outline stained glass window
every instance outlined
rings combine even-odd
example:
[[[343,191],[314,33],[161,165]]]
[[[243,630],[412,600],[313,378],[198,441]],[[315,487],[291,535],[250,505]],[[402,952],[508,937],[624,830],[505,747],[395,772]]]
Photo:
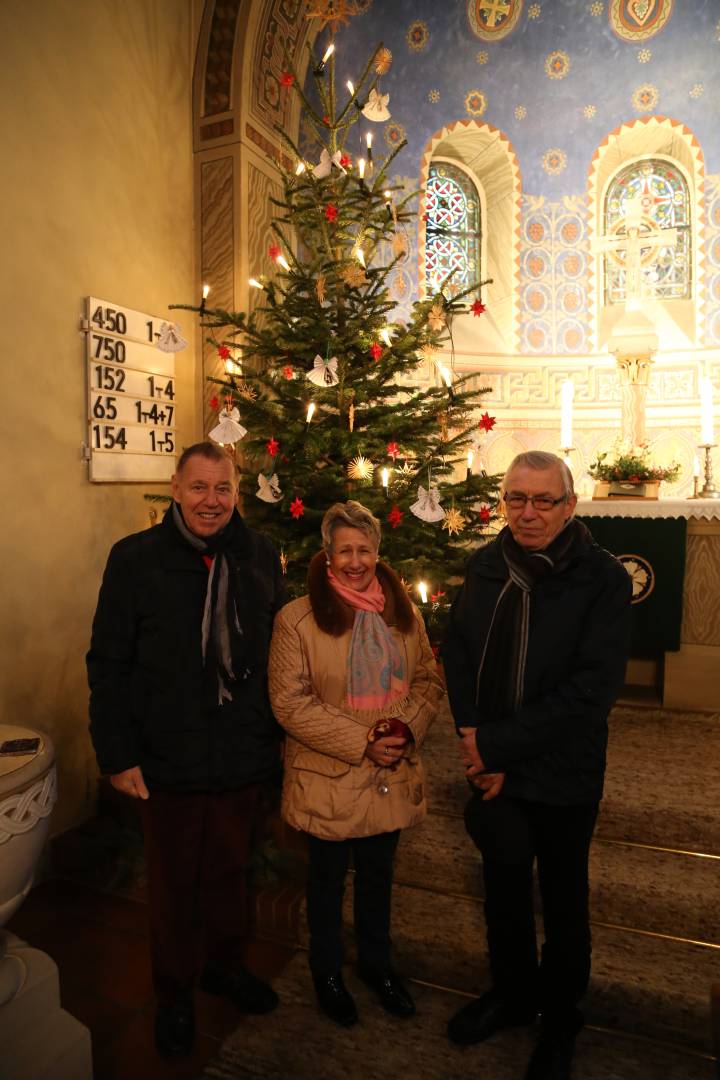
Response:
[[[628,297],[667,300],[691,297],[692,278],[690,204],[688,186],[680,170],[671,163],[663,160],[647,160],[633,163],[619,172],[612,181],[606,195],[604,221],[604,275],[606,304],[625,303]],[[637,229],[633,246],[633,222]]]
[[[427,295],[436,293],[445,280],[443,290],[447,296],[453,296],[479,278],[481,231],[480,201],[478,191],[469,176],[460,168],[444,162],[431,163],[425,191],[426,232],[425,255],[425,279]],[[452,277],[445,281],[452,272]]]

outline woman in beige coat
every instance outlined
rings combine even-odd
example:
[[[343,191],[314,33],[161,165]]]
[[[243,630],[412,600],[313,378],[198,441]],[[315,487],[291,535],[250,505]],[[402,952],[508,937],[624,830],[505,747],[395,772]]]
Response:
[[[390,911],[394,855],[401,829],[419,823],[426,815],[424,779],[418,751],[442,693],[423,621],[394,572],[378,558],[381,525],[363,505],[351,501],[331,506],[322,522],[323,550],[309,564],[309,593],[282,609],[276,619],[270,655],[270,695],[275,716],[288,734],[282,804],[283,818],[309,836],[307,907],[310,935],[310,965],[320,1007],[335,1021],[349,1026],[358,1020],[356,1006],[342,979],[342,898],[351,852],[355,868],[354,911],[359,976],[376,991],[383,1008],[403,1018],[416,1011],[409,993],[392,969],[390,959]]]

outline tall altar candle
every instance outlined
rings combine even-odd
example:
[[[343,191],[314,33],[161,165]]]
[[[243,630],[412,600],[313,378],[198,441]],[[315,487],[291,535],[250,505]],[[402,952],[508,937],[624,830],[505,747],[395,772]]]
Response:
[[[713,411],[712,384],[709,377],[702,377],[700,381],[701,425],[701,436],[700,441],[702,445],[713,445],[715,441],[713,423]]]
[[[572,415],[574,392],[574,385],[571,379],[566,379],[563,383],[561,389],[561,427],[560,444],[561,448],[566,449],[572,447]]]

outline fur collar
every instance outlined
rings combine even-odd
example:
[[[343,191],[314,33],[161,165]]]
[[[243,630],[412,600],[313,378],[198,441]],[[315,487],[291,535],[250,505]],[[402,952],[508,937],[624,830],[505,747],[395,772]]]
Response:
[[[311,561],[308,573],[308,592],[311,606],[315,620],[322,631],[333,636],[340,636],[353,626],[355,613],[333,589],[327,577],[325,552],[321,551]],[[386,601],[382,617],[388,625],[395,626],[403,633],[408,633],[412,629],[415,619],[411,602],[396,573],[384,562],[378,561],[376,570]]]

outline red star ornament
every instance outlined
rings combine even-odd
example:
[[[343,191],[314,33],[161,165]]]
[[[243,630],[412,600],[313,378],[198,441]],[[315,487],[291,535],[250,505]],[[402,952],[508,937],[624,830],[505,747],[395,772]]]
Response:
[[[399,448],[397,442],[390,442],[387,447],[386,452],[388,456],[392,457],[393,461],[395,461],[399,453]]]
[[[279,442],[273,437],[266,443],[266,448],[269,454],[273,457],[277,455],[279,448]]]
[[[210,409],[217,410],[219,406],[219,401],[217,396],[213,396],[209,403]]]
[[[351,164],[351,158],[347,155],[343,155],[340,160],[340,166],[344,168],[348,168]]]
[[[294,519],[296,520],[304,515],[304,506],[302,500],[297,496],[294,501],[290,505],[290,512]]]
[[[337,207],[333,203],[329,203],[325,206],[324,215],[328,222],[333,223],[336,221],[338,213]]]
[[[474,316],[479,316],[483,314],[486,310],[485,306],[480,300],[476,300],[471,307]]]
[[[391,525],[393,529],[397,528],[401,522],[404,514],[397,505],[394,505],[387,516],[387,520]]]
[[[378,342],[374,342],[369,351],[372,358],[374,362],[377,362],[382,355],[382,348]]]
[[[231,354],[230,349],[226,346],[222,345],[218,347],[218,354],[221,359],[225,360],[229,358]]]
[[[490,510],[488,506],[483,504],[480,509],[479,514],[482,523],[487,524],[490,519]]]
[[[286,365],[283,369],[283,374],[286,380],[291,381],[294,377],[294,368],[290,365]]]
[[[483,429],[486,433],[492,430],[496,423],[496,418],[491,416],[486,412],[481,415],[481,417],[478,426]]]
[[[431,594],[431,602],[437,602],[447,594],[443,590],[439,590],[436,594]]]
[[[271,244],[268,249],[268,255],[271,259],[276,260],[281,253],[281,249],[279,245],[275,244]]]

